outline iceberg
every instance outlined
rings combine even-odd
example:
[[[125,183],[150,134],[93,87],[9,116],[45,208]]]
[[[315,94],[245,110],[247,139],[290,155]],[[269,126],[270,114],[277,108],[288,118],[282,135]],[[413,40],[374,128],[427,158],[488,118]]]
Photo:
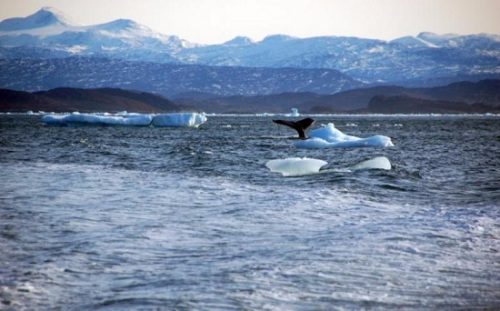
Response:
[[[333,123],[329,123],[329,124],[320,128],[311,131],[308,139],[297,142],[293,145],[299,148],[313,149],[334,148],[368,147],[389,147],[394,146],[390,137],[381,135],[376,135],[365,138],[362,138],[345,134],[336,128]]]
[[[369,160],[363,161],[355,165],[350,166],[346,168],[319,170],[328,163],[322,160],[310,158],[290,158],[270,160],[264,165],[272,172],[276,172],[288,177],[295,176],[301,176],[321,173],[336,172],[352,172],[360,170],[376,169],[383,170],[391,170],[392,166],[388,158],[383,156],[381,156]]]
[[[291,108],[290,116],[295,117],[297,117],[301,114],[299,113],[297,108]]]
[[[78,113],[68,114],[51,114],[42,116],[42,121],[47,124],[67,126],[90,125],[113,126],[148,126],[152,125],[160,127],[164,127],[168,126],[175,127],[197,127],[207,121],[207,119],[204,113],[176,113],[155,115],[147,114],[131,114],[123,112],[115,115],[103,114],[82,114]]]
[[[153,116],[145,114],[116,115],[83,114],[76,113],[66,115],[45,115],[41,118],[43,122],[49,124],[70,126],[73,125],[98,125],[121,126],[150,126]]]
[[[173,113],[169,114],[154,115],[152,122],[153,125],[159,127],[197,127],[207,121],[207,116],[203,113]]]

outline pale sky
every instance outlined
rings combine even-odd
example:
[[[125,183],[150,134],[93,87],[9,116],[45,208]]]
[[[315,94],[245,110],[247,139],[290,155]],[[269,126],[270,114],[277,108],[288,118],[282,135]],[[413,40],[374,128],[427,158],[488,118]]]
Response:
[[[23,17],[33,14],[42,7],[52,7],[62,12],[70,20],[79,25],[90,25],[108,22],[120,18],[131,19],[156,31],[168,35],[176,35],[183,39],[194,43],[211,44],[223,43],[237,36],[246,36],[256,41],[262,40],[265,36],[275,34],[284,34],[302,38],[320,36],[352,36],[388,40],[408,35],[416,36],[420,32],[427,31],[442,34],[475,34],[479,33],[500,34],[500,0],[0,0],[0,20],[13,17]]]

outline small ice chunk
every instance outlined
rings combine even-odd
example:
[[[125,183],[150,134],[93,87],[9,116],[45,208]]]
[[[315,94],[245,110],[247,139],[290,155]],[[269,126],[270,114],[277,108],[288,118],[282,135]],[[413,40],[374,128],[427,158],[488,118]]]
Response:
[[[290,116],[294,117],[298,117],[300,115],[297,108],[291,108]]]
[[[383,156],[381,156],[365,161],[364,161],[350,167],[349,168],[349,169],[355,171],[353,170],[374,169],[391,170],[392,167],[390,162],[388,158]]]
[[[303,158],[293,157],[295,158],[277,159],[268,161],[265,165],[273,172],[277,172],[282,174],[284,176],[298,176],[311,174],[318,173],[321,167],[327,164],[327,162],[322,160],[310,158]]]
[[[307,158],[290,158],[270,160],[265,164],[271,171],[280,173],[284,176],[298,176],[322,173],[337,172],[351,172],[359,170],[381,169],[382,170],[391,170],[392,166],[388,158],[381,156],[368,160],[364,161],[346,168],[329,169],[321,170],[319,169],[328,163],[322,160]]]

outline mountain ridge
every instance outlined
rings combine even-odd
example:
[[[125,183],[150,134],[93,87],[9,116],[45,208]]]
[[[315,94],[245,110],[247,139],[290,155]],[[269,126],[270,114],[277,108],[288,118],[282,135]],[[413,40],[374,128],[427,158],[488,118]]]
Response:
[[[4,20],[0,22],[0,31],[7,31],[26,30],[35,28],[46,27],[56,24],[63,26],[69,26],[71,23],[64,17],[62,13],[51,7],[43,7],[38,11],[31,15],[23,18],[21,17],[17,17]]]
[[[60,112],[113,112],[126,111],[144,113],[151,113],[172,112],[188,110],[196,110],[189,107],[175,104],[170,100],[159,95],[138,91],[108,88],[96,89],[60,88],[57,88],[46,91],[34,92],[27,92],[4,89],[0,89],[0,111],[9,112],[41,111]]]
[[[463,82],[453,83],[446,86],[425,88],[409,88],[398,86],[378,86],[348,90],[334,94],[300,93],[287,93],[266,95],[246,96],[212,97],[196,98],[193,94],[188,98],[173,98],[174,103],[189,105],[208,112],[219,113],[224,112],[251,113],[253,109],[259,112],[281,113],[294,107],[305,113],[387,113],[391,111],[395,113],[435,113],[440,111],[444,113],[471,113],[500,112],[500,80],[483,80],[478,82]],[[396,105],[400,99],[401,107]]]
[[[425,88],[407,88],[395,86],[383,86],[351,90],[331,95],[325,95],[309,92],[246,96],[236,95],[225,97],[197,96],[184,96],[171,100],[161,95],[137,91],[113,88],[90,89],[70,88],[56,88],[48,91],[30,92],[0,89],[0,111],[5,112],[45,111],[56,112],[113,112],[122,111],[150,113],[196,110],[211,113],[285,113],[293,107],[304,113],[496,113],[500,113],[500,80],[484,80],[476,83],[464,82],[451,84],[445,87]]]
[[[423,32],[415,36],[408,36],[389,41],[351,37],[331,36],[304,38],[297,38],[281,34],[268,36],[261,41],[255,42],[243,37],[237,37],[222,44],[212,45],[202,45],[189,42],[173,35],[166,35],[152,31],[148,27],[129,20],[117,20],[98,25],[81,26],[60,22],[55,28],[51,26],[12,31],[6,31],[5,24],[13,24],[12,19],[1,21],[0,34],[0,58],[13,59],[31,56],[42,59],[59,58],[75,56],[82,57],[99,57],[132,61],[144,61],[160,63],[224,67],[237,67],[324,69],[334,69],[365,83],[406,84],[421,80],[429,81],[437,77],[449,80],[456,76],[490,75],[500,78],[500,36],[492,34],[462,35],[447,34],[441,35]],[[33,25],[32,20],[36,13],[23,19],[29,25]],[[52,19],[60,21],[65,19],[53,14]],[[22,23],[23,18],[14,18],[17,24]]]

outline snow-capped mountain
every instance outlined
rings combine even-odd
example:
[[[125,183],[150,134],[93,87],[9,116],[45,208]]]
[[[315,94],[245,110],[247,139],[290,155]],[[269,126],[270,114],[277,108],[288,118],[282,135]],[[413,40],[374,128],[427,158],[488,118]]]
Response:
[[[366,82],[392,82],[419,79],[428,79],[460,74],[474,74],[481,73],[500,74],[500,36],[487,35],[455,36],[447,35],[441,36],[428,33],[423,33],[415,37],[406,37],[388,42],[379,40],[345,37],[319,37],[302,39],[284,36],[270,36],[259,42],[241,45],[231,44],[212,46],[202,46],[181,50],[176,56],[183,63],[194,63],[218,66],[279,67],[310,68],[323,68],[336,69],[353,77]]]
[[[150,29],[131,20],[121,19],[102,24],[90,26],[79,26],[71,22],[60,13],[51,8],[43,8],[34,14],[24,18],[12,18],[0,22],[0,46],[4,49],[12,49],[22,52],[23,47],[29,49],[30,53],[35,52],[35,56],[41,58],[50,58],[75,55],[88,56],[106,56],[117,58],[144,60],[152,60],[163,59],[163,61],[176,61],[170,56],[191,44],[175,36],[169,36],[155,32]],[[5,52],[0,54],[4,58],[10,58],[15,55]]]
[[[500,36],[483,34],[461,36],[463,35],[423,33],[416,36],[409,36],[390,41],[367,39],[352,37],[319,37],[302,39],[283,35],[272,35],[256,43],[247,37],[237,37],[220,45],[201,45],[188,42],[176,36],[158,33],[131,20],[121,19],[98,25],[84,26],[74,24],[61,13],[51,8],[44,8],[29,17],[13,18],[0,22],[0,59],[50,59],[77,56],[164,64],[230,67],[273,68],[320,69],[337,70],[363,83],[387,83],[417,86],[443,82],[448,83],[464,78],[474,80],[478,77],[500,78]],[[298,79],[299,74],[288,69],[288,80]]]
[[[0,22],[0,30],[3,31],[18,32],[22,31],[36,33],[37,31],[41,35],[42,29],[47,33],[53,33],[53,31],[57,32],[56,29],[60,29],[60,31],[70,26],[71,22],[60,12],[55,9],[46,6],[34,14],[24,18],[11,18]]]

